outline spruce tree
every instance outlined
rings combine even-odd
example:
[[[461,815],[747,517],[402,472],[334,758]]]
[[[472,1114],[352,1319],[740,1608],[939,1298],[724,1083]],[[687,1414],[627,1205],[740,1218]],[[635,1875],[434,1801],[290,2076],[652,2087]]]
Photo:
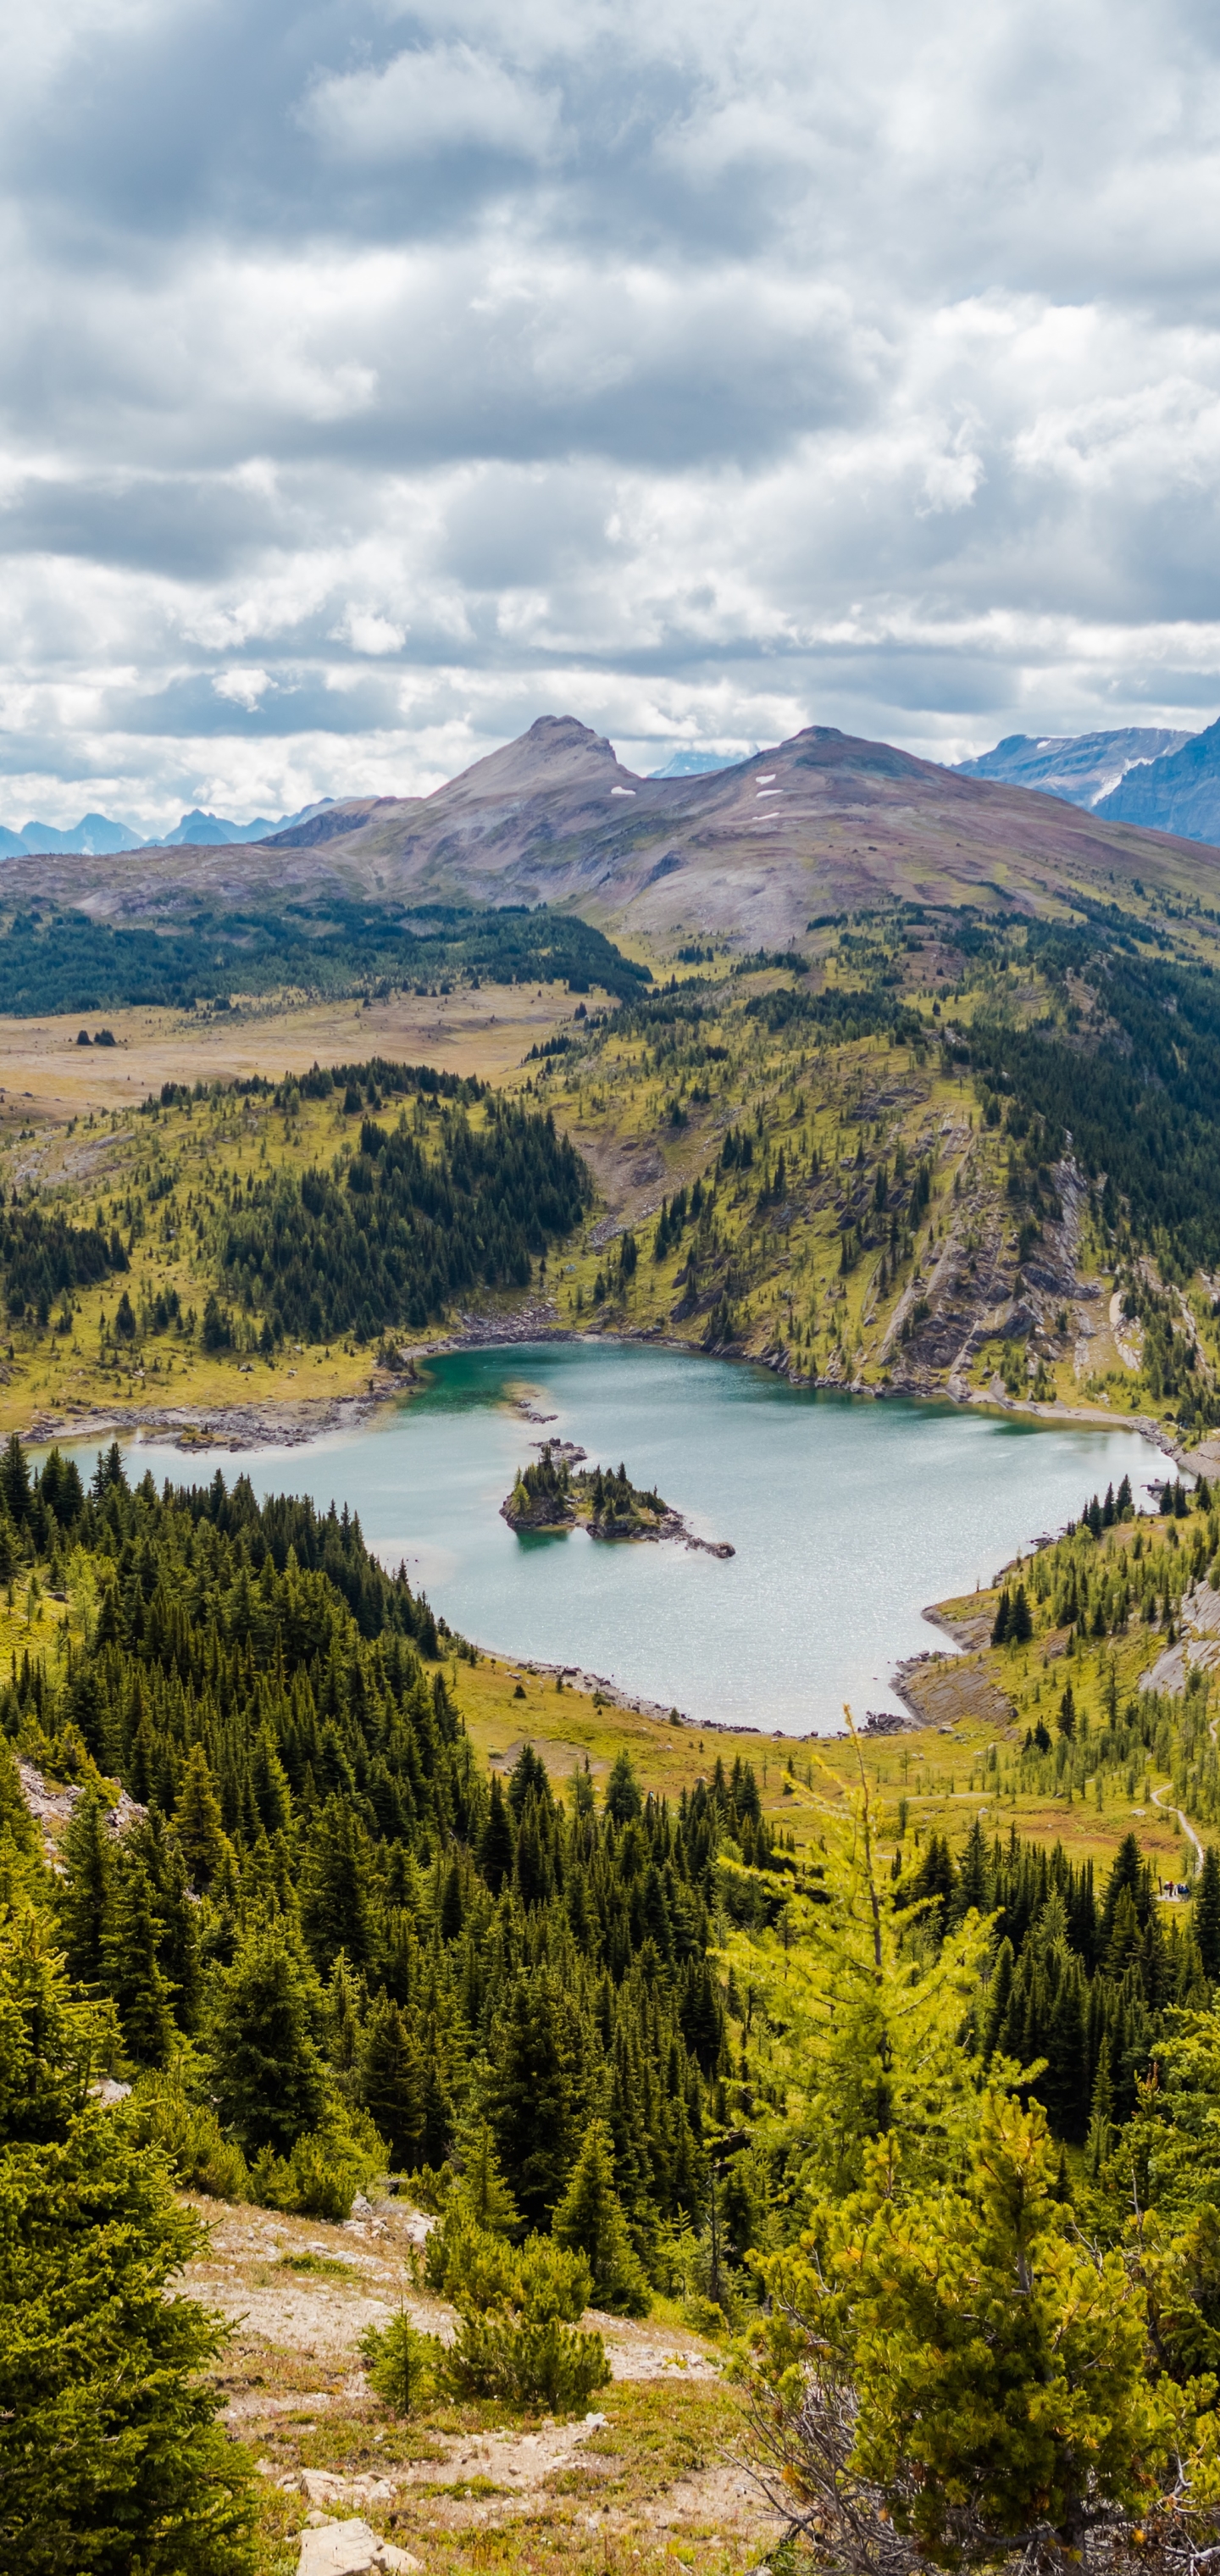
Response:
[[[201,1743],[196,1743],[190,1749],[175,1809],[174,1826],[192,1884],[200,1892],[206,1892],[221,1865],[226,1849],[222,1813],[213,1776]]]
[[[557,2242],[572,2252],[583,2252],[590,2266],[593,2304],[612,2313],[643,2316],[649,2307],[648,2285],[632,2245],[616,2189],[609,2131],[605,2121],[596,2117],[589,2125],[574,2170],[553,2218],[552,2232]]]
[[[326,2071],[313,2035],[313,2025],[320,2012],[320,1998],[305,1967],[277,1928],[259,1927],[247,1935],[219,1984],[210,2036],[218,2110],[248,2155],[267,2147],[285,2155],[298,2137],[316,2127],[326,2106]]]
[[[477,2225],[486,2233],[511,2236],[518,2232],[521,2224],[520,2213],[502,2172],[490,2126],[486,2120],[478,2120],[461,2138],[461,2179],[457,2196]]]
[[[1208,1845],[1196,1887],[1193,1908],[1193,1929],[1204,1972],[1213,1984],[1220,1980],[1220,1859],[1214,1845]]]
[[[367,2016],[358,2061],[359,2098],[388,2146],[395,2165],[406,2170],[420,2163],[424,2124],[425,2075],[421,2051],[410,2031],[399,2005],[382,1989],[373,2000]]]
[[[23,1529],[29,1519],[32,1505],[32,1491],[27,1455],[18,1434],[13,1431],[0,1458],[0,1495],[11,1519],[18,1529]]]
[[[135,2142],[125,2117],[89,2099],[89,2078],[110,2052],[104,2014],[74,2000],[48,1938],[28,1911],[0,1927],[0,2206],[0,2563],[5,2569],[124,2576],[137,2567],[153,2576],[248,2576],[254,2565],[251,2499],[243,2456],[215,2422],[224,2392],[208,2372],[227,2331],[197,2300],[173,2291],[182,2265],[202,2248],[203,2230],[173,2199],[163,2161]]]
[[[605,1812],[619,1825],[638,1820],[642,1813],[643,1803],[640,1787],[630,1754],[625,1748],[617,1756],[611,1771],[605,1794]]]
[[[114,1869],[114,1851],[108,1828],[109,1809],[97,1788],[87,1787],[75,1803],[63,1841],[64,1881],[56,1899],[68,1969],[73,1979],[90,1990],[100,1990],[103,1977],[103,1946],[110,1907]]]
[[[491,2032],[487,2111],[507,2181],[530,2226],[546,2226],[571,2166],[580,2086],[575,2054],[572,2006],[550,1969],[519,1972],[507,1989]]]
[[[160,2067],[166,2063],[174,2043],[174,2016],[171,2008],[172,1988],[159,1960],[160,1937],[148,1869],[139,1851],[120,1854],[102,1943],[104,1984],[119,2012],[125,2048],[138,2065]]]

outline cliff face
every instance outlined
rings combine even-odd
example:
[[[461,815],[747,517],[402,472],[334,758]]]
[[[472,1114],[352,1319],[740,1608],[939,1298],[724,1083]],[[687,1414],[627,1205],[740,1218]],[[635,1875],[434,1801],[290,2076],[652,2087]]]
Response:
[[[1105,820],[1168,833],[1208,844],[1220,844],[1220,720],[1200,734],[1187,739],[1179,748],[1146,764],[1132,768],[1095,809]]]

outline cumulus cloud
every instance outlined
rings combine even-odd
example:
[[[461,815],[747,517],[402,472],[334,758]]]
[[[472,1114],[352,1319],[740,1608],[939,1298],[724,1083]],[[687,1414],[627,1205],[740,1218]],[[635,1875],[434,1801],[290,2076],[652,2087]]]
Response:
[[[1194,0],[859,0],[852,12],[794,12],[774,0],[417,0],[270,0],[254,13],[232,0],[50,0],[0,29],[0,250],[7,284],[0,403],[0,820],[110,806],[154,829],[191,801],[243,815],[340,793],[428,787],[546,709],[571,708],[647,766],[677,742],[732,750],[822,720],[955,758],[1007,731],[1206,721],[1220,704],[1220,299],[1213,245],[1220,213],[1220,30]]]

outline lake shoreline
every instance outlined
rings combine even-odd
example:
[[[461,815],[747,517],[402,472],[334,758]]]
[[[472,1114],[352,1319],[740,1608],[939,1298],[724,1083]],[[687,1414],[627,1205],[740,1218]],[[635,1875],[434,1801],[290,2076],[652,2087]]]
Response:
[[[1137,1433],[1188,1475],[1220,1473],[1220,1433],[1206,1434],[1193,1450],[1185,1447],[1154,1417],[1080,1405],[1042,1404],[955,1385],[933,1390],[805,1374],[775,1353],[752,1354],[740,1347],[707,1349],[655,1331],[597,1331],[556,1324],[553,1304],[510,1318],[463,1318],[463,1329],[403,1350],[401,1371],[376,1371],[366,1392],[326,1398],[267,1398],[218,1407],[134,1405],[92,1409],[81,1417],[47,1409],[38,1411],[18,1434],[24,1444],[41,1447],[66,1439],[136,1436],[148,1431],[168,1433],[183,1452],[303,1448],[342,1429],[357,1428],[408,1400],[430,1362],[459,1353],[541,1344],[655,1349],[709,1362],[766,1369],[799,1392],[930,1405],[1005,1417],[1040,1428],[1073,1427]]]
[[[1047,1452],[1008,1411],[915,1400],[860,1408],[830,1389],[818,1401],[761,1369],[695,1370],[691,1351],[611,1334],[536,1334],[533,1339],[418,1347],[354,1397],[293,1404],[289,1418],[259,1390],[238,1407],[144,1406],[37,1420],[44,1443],[57,1435],[88,1476],[96,1449],[116,1431],[128,1450],[128,1476],[173,1484],[249,1477],[256,1495],[290,1491],[358,1513],[366,1541],[383,1564],[406,1571],[456,1633],[473,1641],[506,1640],[552,1684],[578,1676],[627,1711],[724,1730],[835,1735],[843,1701],[887,1728],[906,1702],[902,1661],[933,1641],[927,1608],[973,1588],[1044,1530],[1079,1515],[1090,1489],[1129,1471],[1133,1484],[1159,1479],[1161,1457],[1142,1434],[1106,1421],[1062,1422]],[[534,1450],[560,1435],[574,1456],[632,1459],[639,1489],[672,1497],[671,1544],[537,1545],[514,1536],[500,1506],[520,1470],[522,1434]],[[737,1563],[709,1563],[731,1546]]]

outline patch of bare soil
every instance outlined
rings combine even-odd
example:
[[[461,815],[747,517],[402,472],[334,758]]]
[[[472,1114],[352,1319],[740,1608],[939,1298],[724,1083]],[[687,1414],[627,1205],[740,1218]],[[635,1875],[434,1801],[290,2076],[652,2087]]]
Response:
[[[399,2200],[386,2200],[369,2214],[338,2225],[186,2196],[209,2230],[208,2250],[185,2268],[183,2287],[250,2335],[274,2347],[358,2371],[359,2341],[369,2324],[383,2324],[403,2304],[416,2325],[449,2343],[458,2329],[456,2310],[417,2284],[415,2260],[430,2222]],[[700,2337],[683,2329],[630,2320],[590,2309],[582,2320],[586,2331],[601,2331],[615,2380],[640,2381],[671,2375],[689,2382],[718,2377],[721,2361]]]
[[[735,2454],[740,2434],[739,2402],[723,2382],[720,2358],[699,2336],[651,2319],[631,2321],[590,2311],[583,2323],[604,2333],[614,2381],[576,2421],[503,2419],[502,2410],[480,2405],[435,2407],[425,2419],[394,2420],[374,2397],[360,2363],[359,2339],[368,2324],[383,2322],[404,2302],[416,2323],[448,2340],[458,2323],[453,2310],[418,2286],[418,2253],[429,2222],[398,2201],[384,2200],[341,2226],[190,2198],[209,2229],[208,2248],[184,2275],[184,2288],[230,2318],[237,2331],[221,2366],[226,2423],[255,2450],[270,2530],[289,2540],[310,2517],[359,2515],[416,2553],[443,2539],[453,2567],[465,2566],[464,2547],[501,2544],[516,2568],[514,2535],[541,2525],[581,2575],[599,2565],[605,2543],[720,2545],[726,2571],[754,2565],[780,2532]]]

